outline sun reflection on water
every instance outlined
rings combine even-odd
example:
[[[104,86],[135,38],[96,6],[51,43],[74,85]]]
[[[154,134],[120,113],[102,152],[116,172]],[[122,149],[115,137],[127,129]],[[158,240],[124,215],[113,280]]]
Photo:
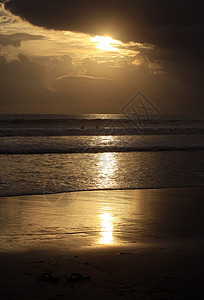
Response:
[[[115,153],[102,153],[98,155],[98,160],[97,167],[99,176],[98,180],[98,184],[100,188],[115,188],[116,183],[117,169],[118,169],[116,155]]]
[[[113,153],[103,153],[100,155],[100,159],[101,171],[103,175],[110,175],[114,173],[115,171],[115,162],[114,158],[115,158]]]

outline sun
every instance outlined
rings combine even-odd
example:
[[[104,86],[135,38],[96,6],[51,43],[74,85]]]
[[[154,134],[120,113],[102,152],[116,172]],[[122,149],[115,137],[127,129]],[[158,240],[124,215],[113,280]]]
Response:
[[[121,42],[110,37],[106,36],[96,36],[90,40],[95,43],[96,48],[100,50],[111,51],[118,51],[120,50],[116,47],[121,44]]]

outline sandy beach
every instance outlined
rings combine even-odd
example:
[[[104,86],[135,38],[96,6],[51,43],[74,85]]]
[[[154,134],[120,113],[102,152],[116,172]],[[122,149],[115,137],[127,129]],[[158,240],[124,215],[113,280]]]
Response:
[[[62,194],[0,198],[1,218],[1,250],[0,254],[1,278],[1,299],[200,299],[204,299],[203,279],[204,257],[204,241],[203,226],[204,209],[203,196],[204,188],[170,188],[168,189],[146,190],[106,191],[80,192],[71,194]]]

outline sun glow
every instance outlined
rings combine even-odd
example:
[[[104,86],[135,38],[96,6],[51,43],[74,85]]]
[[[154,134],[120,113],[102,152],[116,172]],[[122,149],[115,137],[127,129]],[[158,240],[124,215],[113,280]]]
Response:
[[[96,48],[100,50],[111,51],[118,51],[120,50],[116,47],[121,44],[121,42],[117,40],[110,38],[112,37],[104,36],[97,36],[93,38],[92,37],[92,42],[94,42],[96,46]]]

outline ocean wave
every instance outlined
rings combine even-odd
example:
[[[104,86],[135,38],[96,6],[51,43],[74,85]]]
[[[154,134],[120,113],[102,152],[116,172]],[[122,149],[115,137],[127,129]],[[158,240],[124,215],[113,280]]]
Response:
[[[111,135],[107,136],[61,136],[41,137],[34,136],[30,137],[26,136],[20,137],[21,136],[13,137],[1,137],[0,146],[0,154],[32,154],[55,153],[92,153],[115,152],[151,151],[189,150],[204,150],[204,134],[183,134],[181,135],[140,135],[134,136],[127,135],[115,136]]]
[[[148,127],[144,128],[140,127],[124,127],[123,128],[119,127],[114,127],[92,128],[83,128],[85,127],[79,128],[39,128],[0,128],[0,137],[19,136],[89,136],[93,135],[97,136],[102,135],[144,135],[144,134],[148,135],[155,134],[159,135],[170,134],[200,134],[204,133],[204,127]]]

